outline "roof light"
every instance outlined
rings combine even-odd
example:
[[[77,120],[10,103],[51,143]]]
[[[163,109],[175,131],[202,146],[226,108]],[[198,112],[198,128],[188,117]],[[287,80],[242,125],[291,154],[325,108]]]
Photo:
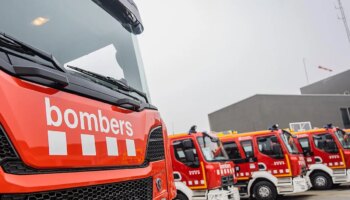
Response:
[[[41,26],[45,24],[49,21],[49,19],[44,17],[38,17],[36,18],[32,21],[32,25],[37,26]]]

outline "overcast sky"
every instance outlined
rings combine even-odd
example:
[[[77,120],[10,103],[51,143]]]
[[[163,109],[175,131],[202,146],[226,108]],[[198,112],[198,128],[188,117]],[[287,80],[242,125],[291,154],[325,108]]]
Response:
[[[153,104],[158,107],[170,133],[188,131],[191,125],[196,124],[199,130],[209,130],[208,114],[243,99],[256,94],[300,94],[299,88],[307,84],[303,63],[303,57],[305,57],[310,83],[320,80],[333,74],[341,72],[350,68],[350,45],[347,39],[343,23],[338,18],[340,11],[335,9],[338,0],[136,0],[145,26],[145,31],[139,38],[140,47],[145,67],[146,75]],[[350,23],[350,0],[342,0],[347,17]],[[317,69],[319,65],[332,68],[335,72],[331,73]]]

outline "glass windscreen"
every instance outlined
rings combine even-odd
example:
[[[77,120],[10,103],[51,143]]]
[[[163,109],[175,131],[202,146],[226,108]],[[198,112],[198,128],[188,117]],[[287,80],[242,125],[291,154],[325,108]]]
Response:
[[[350,149],[350,133],[347,133],[341,130],[338,130],[335,132],[338,139],[344,149]]]
[[[134,36],[124,28],[119,22],[91,0],[52,0],[48,1],[36,0],[13,0],[2,2],[0,8],[0,32],[3,32],[33,46],[51,54],[64,66],[69,65],[87,70],[104,76],[108,76],[117,79],[125,79],[129,85],[141,91],[147,93],[142,65]]]
[[[206,135],[204,136],[196,138],[199,144],[203,155],[207,161],[225,161],[229,159],[220,141],[214,139]]]
[[[297,154],[300,153],[297,147],[294,139],[291,134],[285,131],[283,131],[281,135],[281,137],[289,152],[289,153],[293,154]]]

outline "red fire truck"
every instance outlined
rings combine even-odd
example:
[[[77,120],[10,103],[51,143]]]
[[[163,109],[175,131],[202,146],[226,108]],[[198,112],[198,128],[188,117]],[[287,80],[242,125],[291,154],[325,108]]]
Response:
[[[227,154],[223,148],[221,143],[216,136],[210,133],[202,132],[196,132],[194,127],[189,133],[179,134],[169,136],[170,140],[170,149],[174,174],[175,183],[177,191],[177,195],[176,199],[183,200],[197,199],[230,200],[232,199],[237,200],[239,199],[239,191],[233,186],[235,181],[234,172],[234,166],[232,162],[228,160]]]
[[[141,33],[143,29],[136,7],[132,0],[56,0],[46,1],[29,0],[25,1],[1,1],[0,8],[0,94],[0,200],[29,199],[33,200],[46,199],[64,200],[69,199],[85,200],[138,199],[173,199],[176,195],[169,151],[165,150],[167,143],[167,131],[156,107],[150,104],[141,60],[135,35]]]
[[[240,190],[241,197],[253,197],[259,200],[268,199],[276,199],[278,195],[297,193],[307,191],[310,187],[309,179],[305,176],[307,170],[303,155],[299,153],[292,136],[289,132],[279,129],[276,125],[270,130],[237,134],[228,134],[226,135],[218,134],[230,159],[235,163],[236,167],[235,171],[238,181],[236,185]]]
[[[333,127],[329,125],[325,128],[292,133],[296,135],[299,142],[299,146],[306,158],[306,162],[310,170],[307,175],[310,177],[313,188],[318,189],[330,189],[335,184],[341,184],[350,182],[350,135],[344,131],[338,128]]]

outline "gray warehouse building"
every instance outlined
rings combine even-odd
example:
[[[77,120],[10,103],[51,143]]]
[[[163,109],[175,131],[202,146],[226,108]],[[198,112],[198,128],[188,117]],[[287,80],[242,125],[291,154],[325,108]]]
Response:
[[[302,95],[268,95],[258,94],[231,105],[209,114],[209,122],[211,130],[216,131],[236,130],[240,132],[256,131],[266,129],[270,126],[277,123],[282,128],[290,128],[290,123],[299,122],[310,122],[310,128],[315,127],[322,127],[328,123],[332,123],[337,126],[341,127],[350,128],[350,96],[346,91],[350,91],[350,70],[342,73],[312,84],[305,87],[301,88]]]

